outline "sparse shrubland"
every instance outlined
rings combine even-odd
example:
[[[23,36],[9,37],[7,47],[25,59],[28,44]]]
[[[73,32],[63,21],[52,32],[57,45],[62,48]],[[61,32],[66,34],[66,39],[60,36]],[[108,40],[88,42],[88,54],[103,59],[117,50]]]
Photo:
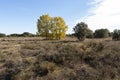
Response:
[[[31,39],[20,41],[16,38],[17,39],[11,40],[5,39],[4,41],[0,40],[0,80],[119,80],[120,78],[120,41],[104,40],[105,39],[100,40],[98,39],[86,40],[82,42],[76,41],[74,38],[72,41],[67,39],[58,41],[53,40],[49,41],[44,41],[40,39]]]

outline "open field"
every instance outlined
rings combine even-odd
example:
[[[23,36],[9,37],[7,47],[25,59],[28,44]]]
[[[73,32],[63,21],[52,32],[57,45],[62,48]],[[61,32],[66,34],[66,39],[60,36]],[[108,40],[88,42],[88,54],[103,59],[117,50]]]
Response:
[[[49,41],[42,38],[36,37],[20,37],[18,38],[0,38],[0,80],[120,80],[120,41],[113,41],[109,38],[105,39],[86,39],[86,40],[82,42],[78,42],[77,39],[68,37],[64,40],[51,40]]]

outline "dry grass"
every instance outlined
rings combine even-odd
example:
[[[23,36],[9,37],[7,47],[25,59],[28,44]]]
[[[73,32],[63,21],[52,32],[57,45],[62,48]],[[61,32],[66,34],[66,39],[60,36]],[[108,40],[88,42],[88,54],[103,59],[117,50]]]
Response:
[[[78,42],[78,40],[74,38],[67,38],[63,40],[55,40],[47,41],[42,38],[35,37],[33,38],[24,38],[20,37],[22,38],[0,38],[0,80],[119,80],[120,78],[120,41],[113,41],[109,38],[105,39],[86,39],[86,40],[82,42]]]

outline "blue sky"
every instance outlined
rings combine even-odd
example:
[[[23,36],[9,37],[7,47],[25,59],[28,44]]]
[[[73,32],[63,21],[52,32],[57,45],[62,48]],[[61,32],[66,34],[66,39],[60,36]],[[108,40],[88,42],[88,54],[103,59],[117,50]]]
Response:
[[[119,0],[116,0],[116,2],[115,4],[115,0],[0,0],[0,33],[4,33],[8,34],[15,33],[20,33],[27,32],[36,33],[37,31],[37,25],[36,27],[37,20],[40,16],[44,14],[48,14],[51,16],[59,16],[63,17],[65,21],[69,28],[67,33],[71,33],[72,32],[72,28],[76,25],[75,24],[81,21],[88,23],[89,27],[90,28],[94,30],[98,28],[107,28],[111,30],[113,30],[115,28],[120,28],[120,22],[119,24],[120,18],[120,7],[118,3],[119,3]],[[109,11],[110,4],[114,5],[116,7],[111,7]],[[110,20],[111,18],[117,20]],[[117,13],[111,13],[113,11]],[[110,23],[109,25],[107,24]],[[109,14],[110,12],[111,14]],[[108,10],[105,10],[106,9]],[[114,28],[113,27],[114,25]]]
[[[57,0],[0,0],[0,32],[9,34],[11,33],[15,33],[30,32],[35,33],[37,32],[37,28],[36,24],[37,20],[41,15],[45,14],[49,14],[51,16],[60,16],[64,18],[66,22],[66,23],[69,27],[73,27],[72,24],[73,24],[72,22],[87,14],[87,10],[88,8],[87,4],[88,0]],[[71,32],[71,28],[70,30],[67,32]]]

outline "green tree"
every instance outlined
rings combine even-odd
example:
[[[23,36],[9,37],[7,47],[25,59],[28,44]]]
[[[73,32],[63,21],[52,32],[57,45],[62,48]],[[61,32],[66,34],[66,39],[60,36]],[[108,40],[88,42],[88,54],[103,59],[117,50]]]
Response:
[[[93,38],[94,37],[93,32],[92,30],[88,29],[86,34],[86,38]]]
[[[77,24],[73,29],[75,33],[75,36],[80,40],[78,41],[82,41],[85,40],[87,33],[87,32],[89,29],[88,30],[88,25],[86,23],[82,22],[81,22]]]
[[[0,33],[0,37],[6,37],[6,34],[2,33]]]
[[[97,29],[96,31],[95,29],[94,36],[96,38],[105,38],[109,37],[109,33],[110,33],[108,29]]]
[[[13,33],[14,34],[10,34],[9,37],[21,37],[21,34]]]
[[[20,36],[23,37],[34,37],[35,35],[31,33],[27,32],[22,33]]]
[[[116,29],[113,31],[112,39],[115,40],[120,40],[120,30]]]
[[[63,18],[59,17],[51,17],[48,15],[44,15],[40,16],[40,20],[39,18],[37,23],[38,33],[42,36],[47,38],[45,39],[61,39],[65,37],[66,36],[66,32],[68,28]]]

